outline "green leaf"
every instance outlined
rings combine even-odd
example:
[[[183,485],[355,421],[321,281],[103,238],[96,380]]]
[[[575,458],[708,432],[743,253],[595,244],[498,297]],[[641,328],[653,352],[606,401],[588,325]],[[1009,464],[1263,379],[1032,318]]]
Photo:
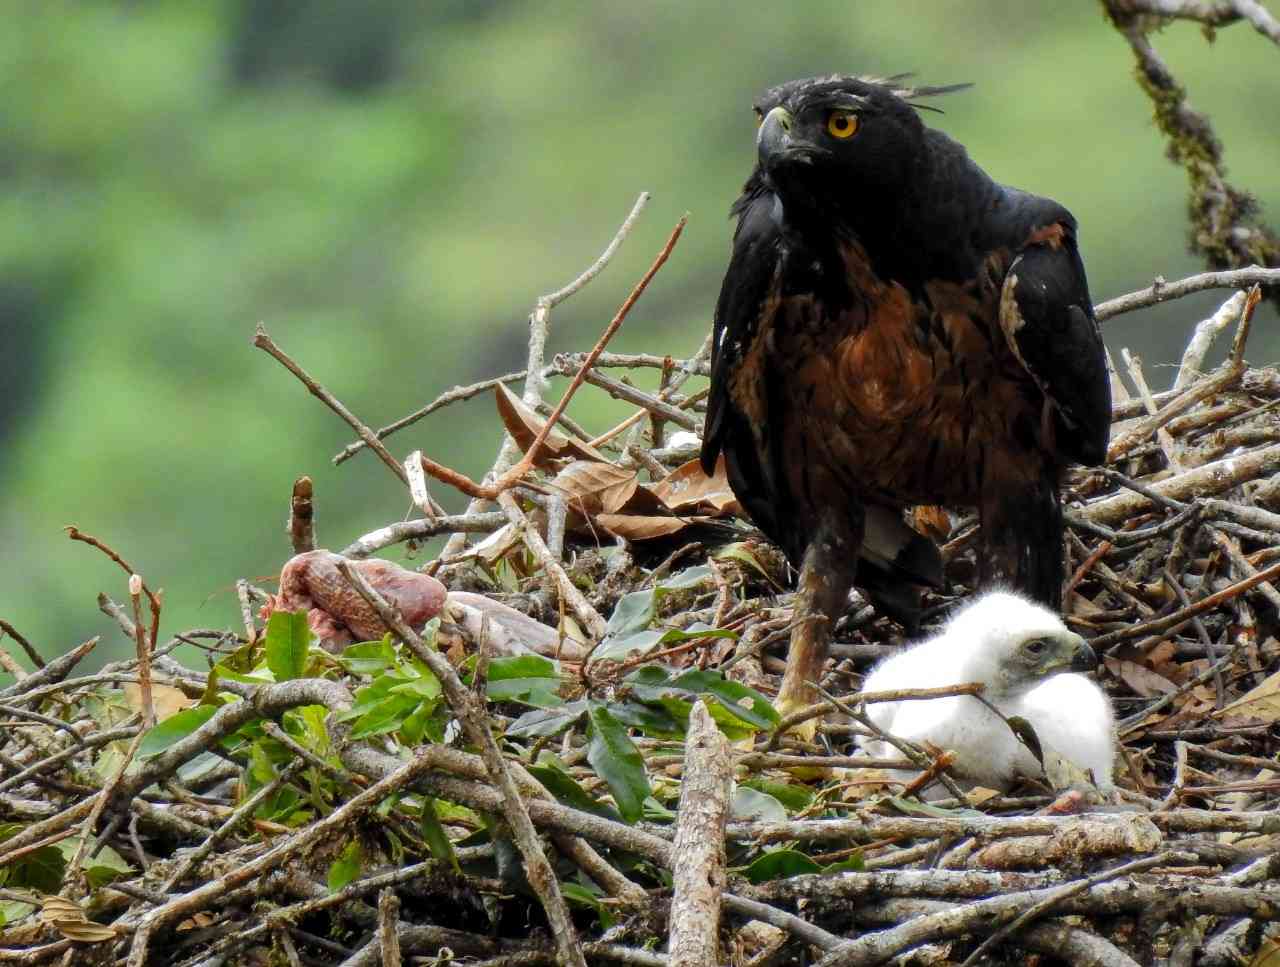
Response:
[[[579,883],[571,882],[561,882],[560,888],[566,899],[573,903],[588,907],[595,911],[600,927],[605,930],[609,929],[616,921],[609,908],[600,901],[601,891],[592,889]]]
[[[406,744],[415,746],[421,743],[423,739],[430,736],[432,741],[440,741],[430,730],[435,713],[439,705],[438,701],[422,701],[415,710],[402,721],[399,731],[401,738]]]
[[[824,866],[821,871],[824,874],[832,874],[844,872],[861,872],[865,870],[865,859],[860,849],[847,859]]]
[[[622,661],[634,653],[645,652],[663,640],[664,632],[654,629],[644,629],[629,634],[607,637],[592,653],[592,661]]]
[[[632,634],[647,627],[654,617],[657,599],[657,593],[651,589],[626,594],[618,602],[606,626],[606,639]]]
[[[705,701],[707,710],[721,731],[730,741],[736,742],[753,737],[759,729],[736,714],[732,710],[713,698],[706,696]]]
[[[301,677],[305,668],[308,652],[312,638],[305,611],[292,612],[274,611],[269,618],[265,640],[265,652],[267,664],[277,683]]]
[[[597,801],[570,775],[561,769],[548,764],[527,767],[527,771],[532,775],[561,803],[576,809],[614,819],[618,818],[617,813],[606,805]]]
[[[285,731],[311,751],[322,754],[329,750],[329,737],[325,722],[329,710],[323,705],[309,705],[294,708],[285,712],[281,722]]]
[[[623,726],[604,705],[590,700],[587,705],[590,733],[587,757],[594,770],[608,785],[621,815],[626,822],[635,822],[642,817],[644,801],[651,793],[642,757]]]
[[[733,560],[746,565],[755,570],[773,586],[778,586],[772,577],[750,550],[745,542],[736,542],[723,546],[712,555],[715,560]]]
[[[657,582],[657,586],[665,591],[682,590],[695,587],[713,579],[711,568],[705,564],[688,568]]]
[[[506,729],[505,735],[512,737],[536,737],[553,736],[563,731],[580,719],[586,709],[586,701],[578,700],[558,707],[534,709],[522,715]]]
[[[244,673],[236,672],[220,663],[212,670],[222,679],[232,682],[255,685],[273,683],[275,680],[272,673],[265,665],[254,668],[251,672]]]
[[[644,802],[644,820],[666,824],[672,823],[678,818],[678,814],[669,808],[655,797],[651,796]],[[672,790],[670,795],[677,795]]]
[[[214,706],[196,706],[178,712],[153,726],[142,739],[137,753],[140,758],[147,758],[161,753],[178,741],[188,736],[214,716],[219,708]]]
[[[598,892],[592,890],[582,884],[571,882],[562,882],[560,886],[563,896],[571,902],[586,906],[598,910],[601,906]]]
[[[664,646],[676,644],[691,640],[708,638],[735,639],[739,637],[737,632],[727,629],[716,629],[699,621],[691,624],[685,629],[672,628],[665,631],[659,641]]]
[[[268,784],[276,777],[277,773],[265,741],[261,740],[253,742],[250,746],[250,754],[249,765],[245,776],[248,781],[248,791],[251,793]]]
[[[492,659],[489,665],[488,677],[489,681],[515,680],[535,678],[559,679],[560,669],[558,662],[537,654],[526,654]]]
[[[734,821],[756,821],[779,822],[788,820],[787,810],[779,800],[768,793],[746,786],[738,786],[734,790],[731,801],[731,811]]]
[[[327,877],[327,885],[330,893],[335,893],[355,879],[360,874],[363,858],[363,851],[358,840],[352,839],[330,866]]]
[[[416,696],[390,695],[363,714],[355,723],[350,734],[351,739],[359,739],[381,734],[385,734],[399,730],[404,722],[422,704]]]
[[[62,852],[56,844],[41,848],[5,865],[6,885],[15,888],[28,888],[44,894],[56,893],[60,889],[67,862]]]
[[[337,659],[349,673],[359,675],[373,675],[393,667],[396,661],[396,654],[389,635],[378,641],[372,641],[353,644],[344,649]]]
[[[442,696],[442,687],[436,678],[432,675],[425,675],[393,686],[389,690],[390,694],[415,696],[420,699],[434,700]]]
[[[299,807],[304,804],[300,793],[291,786],[286,785],[279,789],[260,804],[254,814],[256,818],[291,826],[301,825],[311,820],[313,814],[308,810]]]
[[[777,712],[763,694],[743,684],[725,679],[719,672],[692,670],[681,675],[672,682],[672,686],[701,694],[712,695],[741,719],[762,730],[774,727],[780,720]]]
[[[347,721],[361,717],[390,697],[394,689],[407,681],[404,677],[393,672],[388,672],[377,677],[369,684],[356,690],[352,707],[338,716],[340,721]]]
[[[105,844],[94,856],[86,858],[84,868],[87,881],[92,888],[96,889],[116,879],[134,873],[133,867],[116,851]],[[62,841],[71,844],[76,838]]]
[[[822,867],[810,857],[798,851],[786,849],[778,849],[766,853],[750,864],[745,871],[745,875],[753,884],[805,874],[821,872]]]
[[[780,802],[788,812],[798,812],[810,806],[815,797],[814,791],[803,785],[777,782],[756,778],[743,781],[739,788],[748,788],[770,796]]]
[[[542,656],[529,654],[495,659],[489,664],[486,692],[489,699],[496,701],[516,700],[541,708],[555,707],[564,703],[559,694],[560,680],[558,663]]]
[[[420,830],[433,856],[448,863],[455,872],[460,871],[459,863],[452,844],[443,827],[435,807],[435,799],[424,795],[421,799]]]
[[[930,803],[898,796],[892,796],[881,799],[881,806],[889,806],[906,815],[947,818],[967,817],[977,817],[985,815],[980,811],[963,807],[947,808],[936,806]]]
[[[6,926],[18,922],[33,913],[37,908],[37,903],[27,903],[15,900],[0,901],[0,926]]]
[[[648,704],[628,698],[612,703],[610,709],[616,718],[627,726],[638,729],[651,738],[666,739],[679,739],[684,737],[684,725],[679,721],[660,703]],[[688,714],[686,710],[685,722]]]
[[[669,683],[672,675],[668,669],[658,664],[647,664],[639,667],[625,676],[624,681],[631,685],[654,687]]]

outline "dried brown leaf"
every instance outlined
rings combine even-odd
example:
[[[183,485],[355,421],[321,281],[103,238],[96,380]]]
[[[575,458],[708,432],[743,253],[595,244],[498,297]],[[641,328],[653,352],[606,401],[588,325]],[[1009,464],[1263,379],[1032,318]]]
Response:
[[[579,460],[570,464],[558,473],[550,485],[564,497],[572,509],[589,517],[602,513],[616,514],[622,511],[635,495],[639,485],[636,471],[625,470],[607,462],[586,460]]]
[[[499,414],[507,430],[520,448],[526,450],[530,447],[545,424],[543,419],[517,396],[500,383],[495,389],[495,398]],[[573,457],[585,460],[607,462],[606,458],[597,450],[552,429],[545,441],[535,465],[544,469],[556,458]]]
[[[1255,956],[1248,967],[1280,967],[1280,940],[1272,939],[1264,939]]]
[[[966,798],[970,806],[977,808],[992,799],[999,798],[1002,794],[1000,791],[980,786],[976,786],[966,792]]]
[[[1179,674],[1173,671],[1176,666],[1173,661],[1178,651],[1173,641],[1166,639],[1158,644],[1146,654],[1146,660],[1149,666],[1172,680]]]
[[[1225,706],[1215,713],[1215,717],[1230,715],[1260,719],[1267,722],[1280,721],[1280,672],[1276,672],[1266,678],[1263,682],[1236,701]]]
[[[653,492],[667,506],[673,510],[701,508],[707,512],[745,516],[727,481],[723,454],[717,462],[714,475],[709,476],[703,471],[700,461],[695,459],[682,464],[661,481],[653,485]]]
[[[634,541],[651,539],[666,536],[677,532],[695,521],[704,521],[708,518],[688,518],[642,515],[628,514],[599,514],[594,519],[596,524],[615,536]]]
[[[179,711],[196,705],[200,699],[187,697],[181,690],[174,687],[160,684],[152,684],[152,697],[157,719],[164,720]],[[123,687],[124,698],[129,707],[136,711],[141,711],[142,705],[140,687],[134,683],[126,683]]]
[[[98,943],[116,939],[117,935],[115,929],[88,920],[83,908],[74,901],[60,896],[53,895],[42,898],[40,918],[55,928],[65,937],[75,941],[89,943]]]
[[[89,943],[100,943],[117,939],[116,931],[112,927],[88,921],[62,920],[51,920],[52,925],[65,937],[78,942]]]
[[[1100,613],[1104,610],[1078,591],[1072,591],[1068,599],[1065,613],[1080,617],[1087,617]]]
[[[82,907],[74,901],[58,895],[51,895],[41,898],[41,917],[49,922],[58,919],[76,919],[87,920],[86,915]]]
[[[919,533],[930,538],[939,544],[943,544],[950,540],[952,533],[952,522],[949,513],[942,507],[934,505],[921,505],[912,508],[908,513],[910,527]]]
[[[1177,686],[1162,675],[1134,662],[1108,657],[1104,662],[1109,671],[1141,697],[1148,698],[1171,693],[1177,690]]]

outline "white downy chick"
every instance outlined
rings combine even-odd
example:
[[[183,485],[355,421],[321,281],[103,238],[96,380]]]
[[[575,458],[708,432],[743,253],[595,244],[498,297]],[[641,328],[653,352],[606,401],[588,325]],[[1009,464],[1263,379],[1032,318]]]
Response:
[[[977,681],[987,685],[982,696],[1005,716],[1021,716],[1036,731],[1047,765],[1067,759],[1079,774],[1089,770],[1100,790],[1109,791],[1114,750],[1113,714],[1105,693],[1083,675],[1070,673],[1095,668],[1098,660],[1084,639],[1069,630],[1055,613],[1016,594],[1000,590],[982,595],[953,616],[939,634],[883,662],[864,680],[864,692],[943,687]],[[974,696],[868,704],[867,715],[882,730],[905,740],[928,743],[955,752],[953,772],[971,784],[1002,790],[1010,787],[1019,776],[1041,776],[1041,765],[1001,718]],[[869,735],[859,740],[867,755],[892,759],[900,754],[888,743]],[[1050,767],[1051,780],[1073,770]]]

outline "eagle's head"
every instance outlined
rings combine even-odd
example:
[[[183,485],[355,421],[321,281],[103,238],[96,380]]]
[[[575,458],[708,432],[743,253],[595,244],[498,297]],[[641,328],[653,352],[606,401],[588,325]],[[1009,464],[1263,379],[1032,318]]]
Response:
[[[981,681],[989,685],[985,698],[996,701],[1017,697],[1056,673],[1089,671],[1097,667],[1096,655],[1084,639],[1067,628],[1057,614],[1011,591],[996,591],[985,594],[956,614],[948,623],[944,631],[948,652],[961,660],[964,666],[960,681]]]
[[[863,205],[879,207],[889,202],[910,182],[924,149],[925,129],[910,99],[948,92],[967,85],[943,87],[910,87],[898,83],[904,75],[881,79],[840,75],[795,80],[767,90],[754,106],[759,123],[757,138],[758,160],[757,177],[774,190],[791,216],[812,212],[852,211]]]

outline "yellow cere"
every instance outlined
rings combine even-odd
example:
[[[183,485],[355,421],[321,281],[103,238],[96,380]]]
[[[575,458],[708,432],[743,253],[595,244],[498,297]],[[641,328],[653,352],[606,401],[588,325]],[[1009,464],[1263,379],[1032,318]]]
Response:
[[[827,123],[827,130],[834,137],[840,139],[846,139],[852,136],[857,130],[859,122],[855,114],[844,111],[835,111],[830,114]]]

